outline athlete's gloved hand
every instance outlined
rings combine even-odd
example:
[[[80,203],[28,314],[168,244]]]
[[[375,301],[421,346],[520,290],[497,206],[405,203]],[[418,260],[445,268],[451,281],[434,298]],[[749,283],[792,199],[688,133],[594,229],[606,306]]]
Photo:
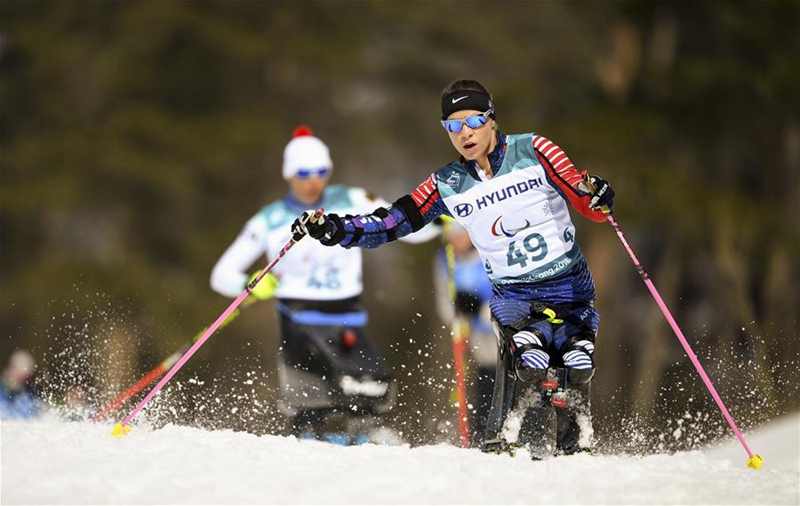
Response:
[[[596,175],[591,175],[587,178],[591,185],[594,189],[589,203],[589,207],[594,210],[602,210],[605,206],[609,211],[613,211],[613,206],[615,193],[608,182]]]
[[[316,240],[320,240],[326,237],[330,238],[333,231],[333,226],[331,221],[324,213],[317,218],[315,210],[307,210],[293,222],[292,226],[293,240],[298,241],[305,235],[309,235]]]
[[[271,298],[274,296],[275,292],[279,285],[278,279],[273,273],[267,273],[251,291],[251,295],[252,295],[260,300],[266,300]],[[253,274],[248,282],[248,286],[259,275],[260,271],[258,271]]]

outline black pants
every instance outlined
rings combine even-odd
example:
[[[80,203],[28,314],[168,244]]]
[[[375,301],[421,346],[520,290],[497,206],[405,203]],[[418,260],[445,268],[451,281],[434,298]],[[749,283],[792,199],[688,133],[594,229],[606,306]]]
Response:
[[[282,309],[280,316],[281,342],[278,357],[280,391],[279,404],[280,411],[290,417],[291,430],[303,432],[308,430],[317,433],[324,427],[325,418],[333,414],[364,417],[374,416],[389,409],[394,399],[396,387],[377,348],[367,336],[363,327],[357,326],[299,323],[293,317],[298,311],[311,310],[331,316],[353,312],[362,309],[355,298],[344,301],[281,301]]]

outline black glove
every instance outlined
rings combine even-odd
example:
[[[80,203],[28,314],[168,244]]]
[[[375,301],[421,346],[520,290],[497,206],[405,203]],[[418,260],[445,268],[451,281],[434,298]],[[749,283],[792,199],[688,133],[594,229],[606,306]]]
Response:
[[[589,204],[590,209],[597,210],[603,207],[608,207],[609,210],[613,211],[613,206],[615,193],[608,182],[596,175],[592,175],[588,177],[589,182],[595,187]]]
[[[320,240],[325,237],[331,238],[333,226],[331,220],[324,214],[316,218],[316,212],[312,209],[305,212],[293,222],[291,229],[293,235],[292,237],[294,241],[299,241],[303,236],[308,235],[317,240]]]

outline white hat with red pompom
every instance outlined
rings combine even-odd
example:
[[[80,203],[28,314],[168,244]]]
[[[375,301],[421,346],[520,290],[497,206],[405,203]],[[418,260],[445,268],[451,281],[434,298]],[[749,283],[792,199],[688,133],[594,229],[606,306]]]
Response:
[[[283,159],[283,177],[287,180],[294,176],[302,169],[319,169],[326,168],[332,171],[333,165],[328,148],[321,140],[314,136],[312,131],[307,125],[301,125],[294,130],[292,139],[285,148]]]

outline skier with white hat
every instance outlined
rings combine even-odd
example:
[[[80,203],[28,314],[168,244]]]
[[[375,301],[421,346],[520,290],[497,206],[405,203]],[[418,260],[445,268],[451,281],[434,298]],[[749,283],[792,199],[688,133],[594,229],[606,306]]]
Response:
[[[365,332],[368,316],[360,300],[363,288],[361,249],[328,248],[315,241],[299,241],[294,248],[254,290],[252,294],[261,299],[275,298],[280,322],[281,342],[278,350],[279,410],[289,418],[287,433],[300,437],[312,437],[346,444],[369,442],[381,428],[377,417],[391,408],[396,394],[396,387],[378,350]],[[213,289],[224,296],[234,297],[242,291],[251,278],[247,271],[265,255],[272,259],[292,236],[291,224],[298,215],[312,207],[342,214],[363,213],[389,204],[361,188],[329,184],[334,167],[328,147],[305,126],[297,128],[284,151],[282,173],[289,186],[289,191],[284,197],[265,206],[247,221],[241,233],[223,254],[213,269],[210,282]],[[411,243],[427,241],[440,233],[435,225],[403,239]],[[345,430],[332,432],[328,428],[336,418],[344,421]]]

